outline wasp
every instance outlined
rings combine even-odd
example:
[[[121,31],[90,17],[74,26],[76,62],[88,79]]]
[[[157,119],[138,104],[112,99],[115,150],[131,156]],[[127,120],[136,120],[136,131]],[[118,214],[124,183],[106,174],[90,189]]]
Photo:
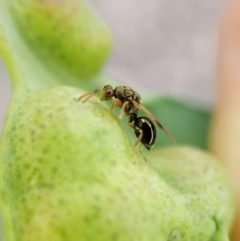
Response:
[[[78,101],[82,101],[84,103],[94,96],[100,93],[100,100],[103,101],[108,100],[112,100],[112,105],[107,113],[112,113],[113,109],[117,107],[121,108],[119,116],[119,120],[123,118],[124,112],[128,117],[128,122],[129,126],[133,129],[137,138],[138,138],[136,142],[133,147],[134,152],[136,148],[139,144],[139,151],[143,158],[147,161],[146,157],[142,154],[142,146],[145,145],[146,149],[150,151],[154,144],[156,139],[156,129],[153,120],[157,125],[166,135],[169,139],[175,142],[174,138],[171,135],[167,130],[148,109],[141,104],[141,97],[138,92],[135,91],[131,88],[127,86],[118,86],[114,88],[110,85],[105,85],[100,89],[98,89],[92,92],[84,94],[78,98]],[[144,112],[150,117],[138,117],[139,110]]]

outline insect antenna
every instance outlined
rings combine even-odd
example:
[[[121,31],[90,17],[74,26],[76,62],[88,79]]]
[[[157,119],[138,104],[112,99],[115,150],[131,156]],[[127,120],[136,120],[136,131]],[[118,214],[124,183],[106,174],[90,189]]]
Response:
[[[82,103],[85,103],[87,101],[92,97],[97,94],[100,90],[95,90],[95,91],[88,93],[87,93],[83,95],[78,98],[78,101],[81,101],[82,99]]]

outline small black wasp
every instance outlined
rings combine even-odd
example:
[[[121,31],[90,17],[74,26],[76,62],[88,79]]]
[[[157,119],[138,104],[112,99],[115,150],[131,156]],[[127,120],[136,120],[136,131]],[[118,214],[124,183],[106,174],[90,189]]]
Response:
[[[100,92],[100,100],[102,101],[111,99],[113,103],[109,111],[110,114],[116,106],[121,108],[119,119],[122,119],[124,112],[128,117],[128,122],[129,126],[133,129],[138,139],[137,140],[133,147],[134,151],[139,144],[139,152],[147,162],[146,158],[143,154],[141,150],[143,145],[150,151],[154,144],[156,139],[156,129],[153,122],[152,123],[151,118],[163,132],[167,135],[169,139],[175,142],[174,138],[171,135],[165,128],[150,111],[141,104],[141,98],[139,94],[131,88],[127,86],[118,86],[114,88],[110,85],[106,85],[101,88],[89,93],[84,94],[78,98],[78,101],[82,101],[84,104],[86,101]],[[151,119],[144,117],[138,117],[138,111],[141,110],[147,114]]]

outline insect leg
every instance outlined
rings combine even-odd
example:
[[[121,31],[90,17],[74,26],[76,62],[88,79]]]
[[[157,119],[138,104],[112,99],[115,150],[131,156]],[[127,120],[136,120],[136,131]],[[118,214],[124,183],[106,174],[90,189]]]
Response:
[[[132,149],[133,150],[134,160],[134,164],[135,162],[135,156],[136,148],[138,145],[140,141],[139,150],[140,154],[141,154],[145,161],[147,161],[146,157],[142,154],[142,150],[141,152],[140,149],[142,146],[141,140],[142,140],[143,135],[143,131],[140,129],[137,130],[140,132],[140,135],[139,135],[137,140],[134,145]]]
[[[114,97],[112,97],[112,105],[110,109],[101,116],[103,117],[111,113],[112,113],[113,110],[116,106],[117,108],[117,99]]]
[[[142,150],[143,144],[141,142],[139,146],[139,151],[141,155],[144,159],[147,163],[147,158],[143,155]]]
[[[124,112],[124,111],[126,107],[129,103],[127,100],[123,105],[122,105],[119,117],[120,120],[122,120]]]
[[[140,134],[138,138],[133,147],[134,152],[136,148],[140,141],[141,141],[143,134],[142,130],[139,130]]]

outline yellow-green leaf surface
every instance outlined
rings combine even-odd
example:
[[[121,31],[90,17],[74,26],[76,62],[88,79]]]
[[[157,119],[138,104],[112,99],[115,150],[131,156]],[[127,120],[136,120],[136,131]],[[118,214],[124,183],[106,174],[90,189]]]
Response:
[[[190,147],[171,147],[145,154],[149,162],[146,163],[140,155],[132,152],[132,146],[118,119],[112,114],[103,116],[107,110],[107,106],[95,97],[83,104],[76,99],[88,90],[94,89],[104,82],[109,83],[110,79],[104,76],[100,71],[111,49],[111,39],[107,28],[99,17],[86,2],[78,0],[47,0],[43,1],[31,0],[0,0],[0,52],[12,78],[13,94],[0,144],[0,178],[1,198],[0,207],[3,223],[3,241],[90,241],[94,240],[103,241],[117,240],[128,241],[150,241],[154,240],[167,241],[228,241],[234,210],[234,205],[232,193],[227,176],[214,157]]]

